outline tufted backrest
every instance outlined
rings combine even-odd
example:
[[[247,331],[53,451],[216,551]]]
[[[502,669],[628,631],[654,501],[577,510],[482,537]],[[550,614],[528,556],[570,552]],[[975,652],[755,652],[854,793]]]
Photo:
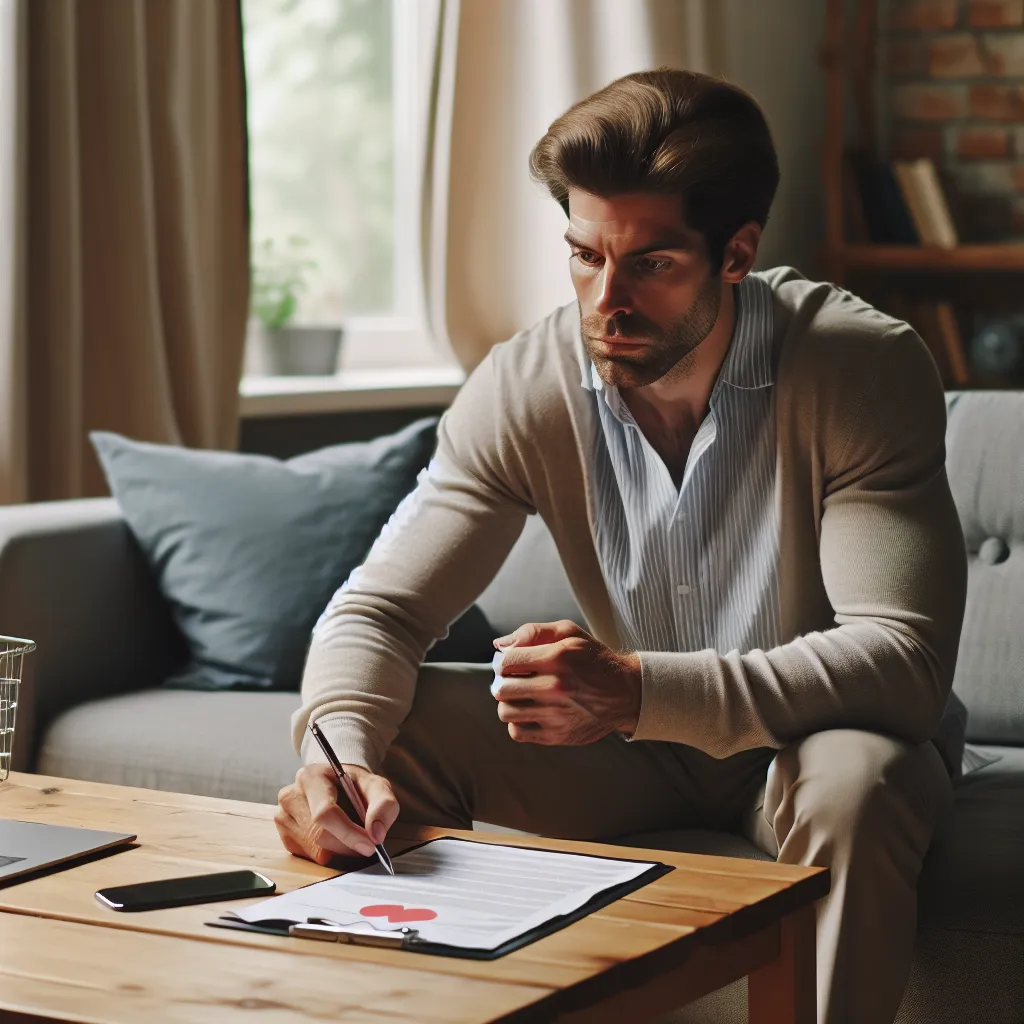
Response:
[[[502,634],[510,632],[526,622],[539,622],[569,619],[581,625],[585,623],[574,596],[552,536],[539,515],[529,516],[523,532],[496,577],[477,602],[492,626]]]
[[[969,709],[968,740],[1024,745],[1024,392],[967,392],[948,395],[947,470],[964,532],[968,556],[968,597],[954,684],[954,688]]]

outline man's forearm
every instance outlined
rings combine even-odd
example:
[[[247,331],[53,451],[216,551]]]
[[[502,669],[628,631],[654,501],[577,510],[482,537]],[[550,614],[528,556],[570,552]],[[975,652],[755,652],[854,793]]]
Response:
[[[864,623],[807,635],[772,650],[720,655],[713,651],[680,653],[640,653],[643,680],[641,713],[634,739],[685,743],[719,758],[759,746],[779,748],[802,736],[825,729],[847,727],[890,733],[920,743],[933,736],[949,693],[952,673],[925,650],[881,625]]]
[[[468,606],[491,579],[519,534],[526,514],[516,511],[491,520],[486,554],[470,543],[448,549],[438,542],[449,514],[438,515],[427,503],[416,508],[416,521],[428,531],[406,530],[398,541],[382,543],[335,597],[314,632],[301,686],[303,703],[292,719],[293,742],[304,758],[319,759],[305,744],[305,725],[311,718],[319,721],[343,763],[359,764],[375,772],[412,704],[418,672],[426,650]],[[438,565],[416,566],[416,558]],[[450,527],[457,533],[464,524],[460,521]],[[427,583],[415,584],[416,577],[426,577]]]
[[[385,601],[369,598],[353,590],[350,585],[334,599],[318,626],[309,651],[302,686],[303,703],[292,718],[293,742],[306,762],[322,759],[315,744],[310,745],[306,725],[311,718],[319,723],[343,763],[356,764],[375,771],[411,705],[420,658],[416,653],[419,646],[411,637],[404,642],[395,636],[395,615],[389,623]]]
[[[491,489],[472,473],[461,470],[453,456],[439,449],[438,457],[421,477],[417,490],[403,501],[364,562],[336,594],[314,631],[302,682],[302,706],[292,718],[293,742],[304,757],[317,758],[304,744],[305,726],[311,718],[319,721],[342,761],[376,770],[412,704],[418,671],[426,651],[475,600],[497,572],[523,528],[529,507]]]

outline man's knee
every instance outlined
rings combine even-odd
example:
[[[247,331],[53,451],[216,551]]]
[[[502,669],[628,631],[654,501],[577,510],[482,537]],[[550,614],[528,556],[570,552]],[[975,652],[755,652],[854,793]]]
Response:
[[[425,743],[430,747],[443,747],[451,742],[466,741],[466,729],[477,729],[498,722],[495,702],[488,691],[494,674],[491,670],[478,666],[437,663],[423,665],[420,669],[412,708],[400,728],[398,743]]]
[[[480,745],[485,742],[488,730],[502,732],[489,691],[492,674],[489,670],[474,666],[437,663],[425,665],[420,670],[413,704],[383,762],[381,772],[392,784],[400,805],[400,818],[403,822],[469,828],[472,821],[472,793],[474,774],[479,771]]]
[[[888,841],[910,844],[916,854],[923,856],[935,824],[949,798],[950,784],[941,759],[932,744],[915,745],[890,736],[858,730],[832,730],[813,734],[781,750],[770,769],[764,812],[781,845],[792,832],[806,832],[800,845],[811,845],[823,854],[838,847],[851,848],[862,845],[884,847]]]

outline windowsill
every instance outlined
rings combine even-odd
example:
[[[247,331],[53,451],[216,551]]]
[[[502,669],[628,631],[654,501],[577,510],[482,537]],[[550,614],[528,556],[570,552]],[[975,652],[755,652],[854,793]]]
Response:
[[[246,376],[240,382],[240,414],[242,418],[253,418],[448,406],[466,377],[460,367],[447,365],[415,368],[393,367],[378,369],[346,369],[333,376]]]

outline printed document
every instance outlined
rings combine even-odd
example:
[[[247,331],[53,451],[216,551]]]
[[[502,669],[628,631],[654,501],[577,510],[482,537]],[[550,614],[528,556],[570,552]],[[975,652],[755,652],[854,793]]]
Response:
[[[389,931],[404,927],[417,929],[417,940],[474,950],[493,950],[557,918],[577,911],[598,894],[635,880],[656,865],[651,862],[620,860],[444,838],[435,840],[392,858],[396,876],[390,877],[379,864],[334,877],[231,913],[231,917],[252,924],[273,920],[304,923],[313,918],[360,930]]]

